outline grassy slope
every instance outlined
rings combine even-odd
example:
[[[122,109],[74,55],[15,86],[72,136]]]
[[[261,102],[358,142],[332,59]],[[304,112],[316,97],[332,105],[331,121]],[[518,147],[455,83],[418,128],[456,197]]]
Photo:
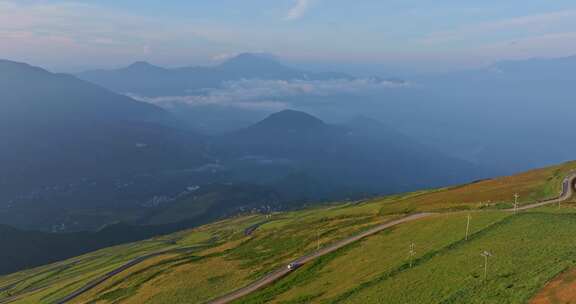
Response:
[[[365,288],[390,276],[395,273],[408,267],[409,263],[409,247],[411,243],[415,243],[416,253],[413,258],[414,263],[427,259],[430,253],[439,251],[463,239],[466,222],[466,214],[456,214],[454,215],[438,215],[428,218],[396,227],[362,241],[350,247],[335,253],[321,261],[304,266],[297,274],[275,286],[240,301],[240,303],[295,302],[305,303],[312,299],[317,302],[328,301],[333,301],[349,293],[356,293],[355,288]],[[488,212],[479,214],[475,214],[473,224],[470,231],[474,233],[492,225],[511,215],[501,212]]]
[[[438,211],[486,208],[496,208],[510,204],[513,193],[519,192],[526,203],[554,196],[558,193],[563,175],[576,166],[574,162],[530,172],[512,177],[494,179],[463,186],[387,197],[356,204],[334,205],[274,215],[270,222],[263,225],[251,236],[244,236],[243,229],[253,224],[267,220],[262,216],[247,216],[228,220],[152,240],[105,249],[57,264],[50,265],[0,278],[0,300],[11,295],[21,295],[21,303],[48,303],[83,285],[91,279],[138,256],[157,251],[199,244],[207,247],[186,253],[168,254],[153,258],[110,280],[79,298],[76,303],[97,299],[102,303],[112,303],[120,300],[124,303],[180,303],[201,302],[242,286],[294,258],[315,249],[319,233],[321,244],[330,243],[376,224],[412,212],[430,210]],[[442,257],[452,260],[458,257],[473,261],[476,269],[462,270],[470,284],[460,288],[468,291],[459,296],[464,298],[474,293],[473,282],[468,276],[476,270],[480,256],[476,250],[501,236],[508,229],[535,229],[549,221],[563,221],[570,230],[568,215],[540,214],[510,218],[504,213],[494,211],[474,215],[472,229],[479,233],[467,244],[460,244],[465,223],[465,214],[443,215],[397,227],[325,257],[305,267],[276,285],[243,301],[250,304],[270,299],[277,302],[298,303],[314,299],[318,302],[339,300],[347,302],[359,302],[381,294],[380,290],[395,290],[390,282],[414,283],[408,274],[424,271],[421,275],[429,278],[441,274],[448,268],[426,273],[427,265],[442,265]],[[406,271],[408,245],[416,242],[417,266]],[[454,294],[450,290],[435,293],[437,299],[447,299]],[[434,277],[434,282],[443,287],[443,281]],[[494,252],[500,257],[499,247],[493,247]],[[539,263],[543,257],[537,256],[533,260]],[[18,283],[5,290],[1,287]],[[540,280],[535,280],[533,286],[540,284]],[[552,274],[558,269],[554,268],[548,273]],[[431,296],[422,291],[421,295]]]
[[[0,301],[8,296],[20,295],[23,303],[50,303],[83,285],[98,276],[135,258],[149,253],[198,245],[208,247],[218,246],[235,233],[240,234],[243,229],[261,220],[259,216],[250,216],[238,219],[233,219],[192,230],[177,233],[140,242],[108,248],[65,261],[5,276],[0,278]],[[5,291],[2,287],[11,285],[16,284]],[[221,240],[215,239],[220,236]]]
[[[572,214],[568,215],[536,213],[513,216],[482,232],[469,242],[456,244],[410,270],[398,274],[391,279],[384,280],[366,288],[360,288],[349,297],[343,299],[341,303],[372,303],[386,296],[392,303],[522,303],[530,299],[535,292],[547,281],[565,268],[576,264],[576,250],[573,245],[574,235],[576,231],[576,215]],[[495,256],[490,259],[489,276],[486,282],[482,282],[483,268],[483,258],[479,254],[484,250],[490,250]]]

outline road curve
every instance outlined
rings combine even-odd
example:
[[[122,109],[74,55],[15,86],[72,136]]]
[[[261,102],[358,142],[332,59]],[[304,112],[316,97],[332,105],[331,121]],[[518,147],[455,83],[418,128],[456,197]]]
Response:
[[[413,221],[427,217],[438,213],[416,213],[400,219],[387,222],[359,234],[340,241],[297,259],[291,262],[300,265],[306,264],[316,258],[323,256],[362,239],[397,225]],[[207,304],[226,304],[239,299],[269,285],[293,272],[295,270],[290,270],[285,266],[283,266],[260,279],[244,287],[209,302]],[[561,194],[556,198],[540,202],[519,207],[517,211],[532,209],[546,205],[561,202],[567,200],[572,197],[574,190],[574,184],[576,180],[576,171],[566,176],[563,181]],[[507,212],[514,212],[514,209],[508,209]]]
[[[396,220],[385,223],[377,226],[359,234],[340,241],[307,255],[293,261],[291,262],[298,265],[302,265],[309,262],[314,259],[330,253],[357,241],[386,229],[400,224],[429,216],[434,213],[418,213]],[[211,304],[218,304],[227,303],[240,298],[260,289],[268,285],[289,274],[293,270],[290,270],[286,267],[280,267],[280,268],[245,287],[237,290],[222,297],[209,302]]]
[[[386,222],[354,236],[342,240],[290,262],[299,265],[305,264],[317,258],[325,255],[372,235],[394,226],[424,218],[436,214],[431,212],[414,214],[392,221]],[[84,286],[56,302],[59,304],[65,304],[97,286],[112,277],[150,258],[164,254],[188,251],[198,248],[195,246],[193,247],[162,251],[150,254],[136,258],[107,273],[88,283]],[[209,304],[226,304],[245,296],[271,284],[294,271],[283,266],[252,283],[244,287],[209,302]],[[574,190],[574,184],[576,180],[576,172],[573,172],[566,176],[563,181],[561,194],[556,198],[524,206],[517,209],[517,211],[526,210],[564,201],[572,197]],[[249,235],[260,225],[253,227]],[[507,212],[513,212],[515,209],[508,209]]]
[[[531,209],[547,205],[556,203],[560,203],[569,199],[574,195],[574,188],[576,180],[576,172],[570,172],[564,179],[562,185],[562,190],[560,195],[556,198],[536,203],[517,208],[518,211]]]
[[[152,253],[142,256],[136,258],[120,266],[97,278],[89,282],[85,285],[64,297],[56,302],[58,304],[63,304],[68,302],[74,299],[92,289],[116,275],[126,270],[151,258],[162,255],[174,253],[183,253],[198,249],[204,247],[200,245],[201,246],[193,246],[173,249]]]

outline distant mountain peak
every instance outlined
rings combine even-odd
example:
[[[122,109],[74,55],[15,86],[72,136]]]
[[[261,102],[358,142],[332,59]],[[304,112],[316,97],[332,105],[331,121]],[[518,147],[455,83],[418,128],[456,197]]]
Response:
[[[146,61],[137,61],[133,63],[128,67],[148,67],[153,66],[153,65]]]
[[[221,67],[226,68],[247,68],[270,67],[276,67],[281,66],[280,62],[278,61],[276,57],[270,54],[260,53],[242,53],[228,60],[221,64]]]
[[[163,68],[153,65],[150,63],[146,61],[137,61],[124,68],[126,70],[135,71],[139,71],[158,70],[162,70]]]
[[[117,94],[67,74],[52,73],[41,68],[22,63],[0,60],[0,113],[0,121],[5,120],[16,121],[23,124],[34,123],[51,125],[75,122],[159,121],[169,114],[159,107],[132,99],[123,95]]]
[[[307,129],[316,127],[324,125],[324,122],[318,118],[307,113],[301,111],[291,110],[283,110],[283,111],[272,114],[255,125],[261,128],[278,129]]]

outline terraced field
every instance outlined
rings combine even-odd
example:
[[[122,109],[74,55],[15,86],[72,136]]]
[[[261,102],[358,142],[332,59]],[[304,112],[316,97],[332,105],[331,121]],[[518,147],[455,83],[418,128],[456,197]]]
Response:
[[[539,288],[561,271],[573,265],[576,253],[571,247],[576,230],[576,211],[571,204],[565,203],[562,208],[546,207],[516,215],[498,209],[512,207],[513,193],[520,193],[522,205],[558,195],[564,177],[576,164],[572,162],[558,166],[537,170],[514,176],[482,181],[468,185],[386,197],[358,203],[343,203],[271,215],[245,215],[186,231],[141,242],[109,248],[62,262],[6,276],[0,278],[0,302],[29,303],[53,303],[104,274],[141,256],[161,252],[113,276],[71,301],[71,303],[202,303],[243,286],[298,257],[384,222],[417,212],[432,211],[444,213],[389,229],[316,260],[277,283],[238,301],[242,303],[469,303],[519,303],[532,297]],[[479,254],[484,250],[489,250],[495,254],[490,260],[488,281],[482,281],[483,258]],[[463,241],[468,214],[467,210],[483,210],[472,214],[469,241]],[[244,231],[255,224],[262,224],[249,235]],[[411,243],[415,245],[414,255],[408,254]]]

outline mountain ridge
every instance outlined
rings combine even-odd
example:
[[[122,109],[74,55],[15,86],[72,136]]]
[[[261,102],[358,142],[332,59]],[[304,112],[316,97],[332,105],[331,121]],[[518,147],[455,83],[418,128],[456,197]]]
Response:
[[[186,95],[197,90],[220,87],[224,82],[251,79],[293,80],[297,79],[308,80],[353,79],[353,77],[344,73],[324,72],[320,73],[303,71],[285,66],[273,56],[264,54],[242,53],[217,65],[211,66],[190,66],[174,68],[164,68],[141,62],[136,62],[126,67],[109,70],[97,70],[87,71],[75,74],[80,78],[100,85],[117,92],[138,94],[149,97]],[[140,71],[140,75],[131,72],[135,67]],[[133,78],[127,79],[128,75]]]

